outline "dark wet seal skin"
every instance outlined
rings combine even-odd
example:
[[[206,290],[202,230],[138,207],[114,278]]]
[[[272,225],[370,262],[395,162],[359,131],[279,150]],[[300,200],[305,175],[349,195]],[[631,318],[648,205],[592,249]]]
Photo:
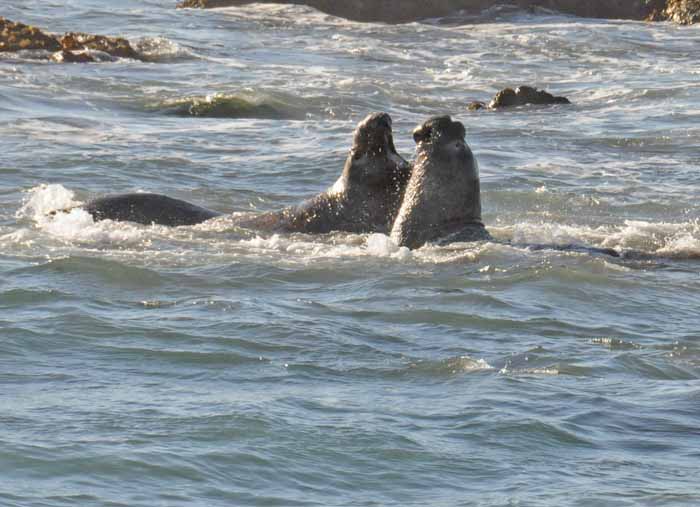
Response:
[[[397,153],[393,140],[391,117],[386,113],[372,113],[360,122],[354,133],[353,145],[347,158],[341,176],[330,189],[298,205],[279,211],[240,221],[238,225],[249,228],[283,232],[324,233],[339,231],[358,233],[375,232],[388,233],[398,211],[411,171],[411,165]]]
[[[82,208],[90,213],[95,221],[108,219],[116,221],[127,221],[148,225],[155,224],[173,226],[194,225],[221,215],[220,213],[181,200],[158,194],[140,193],[131,193],[107,196],[91,201]]]
[[[461,122],[453,121],[448,115],[431,118],[415,129],[413,134],[417,147],[413,171],[405,192],[404,199],[391,232],[392,238],[398,245],[416,249],[428,242],[439,240],[456,241],[469,241],[491,239],[482,222],[479,171],[478,164],[465,139],[465,129]]]
[[[413,249],[418,248],[429,242],[440,244],[487,240],[493,240],[482,223],[479,172],[478,164],[465,139],[465,130],[463,125],[447,116],[440,116],[428,120],[414,130],[414,139],[418,145],[412,175],[407,186],[403,202],[391,233],[394,243]],[[518,244],[506,242],[511,245],[535,251],[544,250],[569,251],[620,257],[619,253],[613,249],[571,244],[565,245],[543,244]]]
[[[353,144],[340,177],[329,190],[310,199],[299,205],[276,212],[263,214],[255,217],[236,219],[236,226],[261,230],[285,232],[325,233],[333,231],[362,232],[388,232],[399,208],[410,173],[410,164],[397,154],[393,141],[391,117],[385,113],[374,113],[366,117],[355,130]],[[129,221],[148,225],[155,224],[171,226],[194,225],[221,215],[217,212],[180,200],[157,194],[132,193],[102,197],[92,201],[83,207],[97,220]]]

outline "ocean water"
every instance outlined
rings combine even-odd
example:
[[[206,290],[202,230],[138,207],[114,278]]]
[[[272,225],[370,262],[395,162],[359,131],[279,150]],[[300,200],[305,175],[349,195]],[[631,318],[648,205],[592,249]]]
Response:
[[[700,504],[700,66],[697,59],[700,27],[579,19],[544,11],[533,13],[504,9],[398,26],[351,23],[303,7],[255,6],[208,11],[176,11],[167,0],[3,0],[0,15],[58,32],[77,30],[127,36],[147,60],[57,65],[33,53],[0,57],[0,505],[9,507],[300,506],[695,506]],[[110,192],[154,191],[230,213],[274,210],[330,187],[340,172],[357,122],[372,110],[392,114],[397,150],[412,158],[411,128],[433,114],[448,113],[465,123],[468,141],[480,163],[485,224],[498,241],[434,246],[408,252],[382,235],[260,235],[236,228],[228,216],[194,227],[174,228],[94,221],[79,209],[50,220],[46,213]],[[574,105],[469,113],[465,104],[518,84],[531,84],[570,98]],[[616,249],[622,257],[508,246],[513,243],[583,244]]]

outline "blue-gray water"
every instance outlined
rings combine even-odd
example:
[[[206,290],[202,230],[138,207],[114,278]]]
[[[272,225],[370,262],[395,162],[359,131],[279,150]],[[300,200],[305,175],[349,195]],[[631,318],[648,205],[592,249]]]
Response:
[[[9,507],[116,506],[697,506],[700,502],[700,205],[700,66],[697,59],[700,27],[577,19],[544,13],[507,12],[397,26],[345,22],[305,8],[261,6],[213,11],[176,11],[169,0],[2,1],[0,15],[58,32],[78,30],[127,36],[150,60],[81,65],[45,63],[34,55],[2,56],[0,67],[0,505]],[[330,186],[340,172],[357,121],[375,109],[392,114],[398,150],[411,158],[411,128],[430,115],[449,112],[466,124],[468,141],[480,162],[485,222],[497,239],[536,243],[581,243],[618,249],[626,259],[509,247],[497,242],[398,250],[384,235],[260,236],[234,228],[229,218],[180,229],[93,222],[78,210],[49,221],[45,212],[112,191],[157,191],[230,212],[278,209]],[[534,83],[571,99],[574,106],[468,113],[467,101],[489,99],[500,87]]]

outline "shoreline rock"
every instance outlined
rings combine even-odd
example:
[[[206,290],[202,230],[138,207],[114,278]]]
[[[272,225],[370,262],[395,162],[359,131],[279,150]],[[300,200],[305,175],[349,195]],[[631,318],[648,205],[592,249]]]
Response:
[[[700,22],[700,0],[668,0],[667,5],[663,13],[665,17],[665,19],[670,20],[682,25],[688,25]]]
[[[11,21],[0,16],[0,52],[13,52],[23,50],[45,50],[54,52],[61,50],[61,45],[56,37],[45,33],[39,29],[35,27],[21,23]]]
[[[462,10],[477,12],[501,4],[512,4],[525,9],[541,7],[577,16],[607,19],[624,19],[658,21],[670,20],[682,24],[691,24],[700,21],[700,0],[508,0],[348,0],[344,1],[334,0],[183,0],[176,7],[181,8],[212,8],[240,6],[253,3],[267,3],[297,5],[306,5],[328,14],[355,21],[366,22],[381,22],[396,24],[416,21],[428,18],[446,16]]]
[[[0,17],[0,52],[15,52],[25,50],[44,50],[52,53],[49,59],[58,63],[87,63],[105,60],[94,56],[90,52],[105,54],[115,58],[126,58],[142,60],[140,56],[133,48],[127,39],[121,38],[75,32],[69,32],[61,36],[43,31],[36,27],[13,21]]]
[[[94,50],[103,52],[117,58],[121,58],[140,59],[139,55],[130,44],[128,40],[120,37],[112,37],[76,32],[68,32],[59,39],[62,47],[66,51]]]

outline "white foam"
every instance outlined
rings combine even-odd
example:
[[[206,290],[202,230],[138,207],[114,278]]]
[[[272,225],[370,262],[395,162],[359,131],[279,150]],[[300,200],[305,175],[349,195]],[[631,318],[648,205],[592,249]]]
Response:
[[[322,237],[298,234],[286,235],[275,234],[269,237],[257,236],[248,240],[242,240],[240,243],[254,249],[269,253],[278,252],[306,258],[308,260],[316,258],[382,257],[402,260],[412,257],[409,248],[397,246],[388,236],[381,234],[370,234],[365,241],[360,235],[338,233],[333,235]]]
[[[700,222],[692,221],[680,223],[633,221],[628,219],[620,229],[610,235],[604,240],[603,245],[633,249],[658,255],[691,258],[700,257]]]
[[[512,228],[512,240],[514,243],[547,244],[559,244],[580,243],[584,242],[593,245],[597,244],[605,240],[611,230],[602,227],[596,228],[592,228],[587,226],[571,225],[552,223],[531,223],[525,222],[516,224]]]
[[[35,224],[36,229],[54,238],[69,242],[126,243],[133,243],[142,241],[145,234],[145,228],[129,223],[118,223],[107,220],[96,223],[90,214],[78,207],[83,203],[75,199],[74,192],[58,184],[45,184],[30,189],[24,204],[16,213],[17,218],[31,219]],[[17,242],[27,241],[26,234],[21,234],[14,238]]]
[[[700,222],[694,221],[676,223],[639,221],[627,220],[621,225],[592,226],[549,223],[535,223],[525,222],[503,227],[493,227],[492,232],[495,236],[507,238],[509,234],[515,244],[550,244],[557,245],[576,244],[602,248],[612,248],[619,251],[635,251],[651,255],[691,258],[700,257]]]
[[[38,222],[42,222],[48,219],[51,212],[68,209],[83,204],[79,201],[75,200],[74,192],[58,184],[42,184],[27,191],[27,197],[23,205],[15,214],[18,219],[27,218]]]
[[[503,375],[514,376],[523,375],[530,376],[528,375],[539,376],[556,376],[560,374],[560,371],[556,368],[551,367],[539,368],[531,368],[511,369],[507,367],[504,367],[498,372]]]
[[[134,48],[137,52],[144,60],[154,62],[165,62],[180,59],[196,58],[196,54],[190,50],[181,46],[175,42],[164,37],[144,37],[137,40],[133,43]]]
[[[391,257],[399,259],[405,259],[411,257],[411,251],[406,247],[399,247],[389,236],[379,233],[369,234],[367,241],[367,252],[371,255],[379,257]]]
[[[448,362],[453,369],[452,372],[455,373],[460,372],[482,371],[495,369],[483,358],[475,359],[467,355],[459,357],[455,360]]]

